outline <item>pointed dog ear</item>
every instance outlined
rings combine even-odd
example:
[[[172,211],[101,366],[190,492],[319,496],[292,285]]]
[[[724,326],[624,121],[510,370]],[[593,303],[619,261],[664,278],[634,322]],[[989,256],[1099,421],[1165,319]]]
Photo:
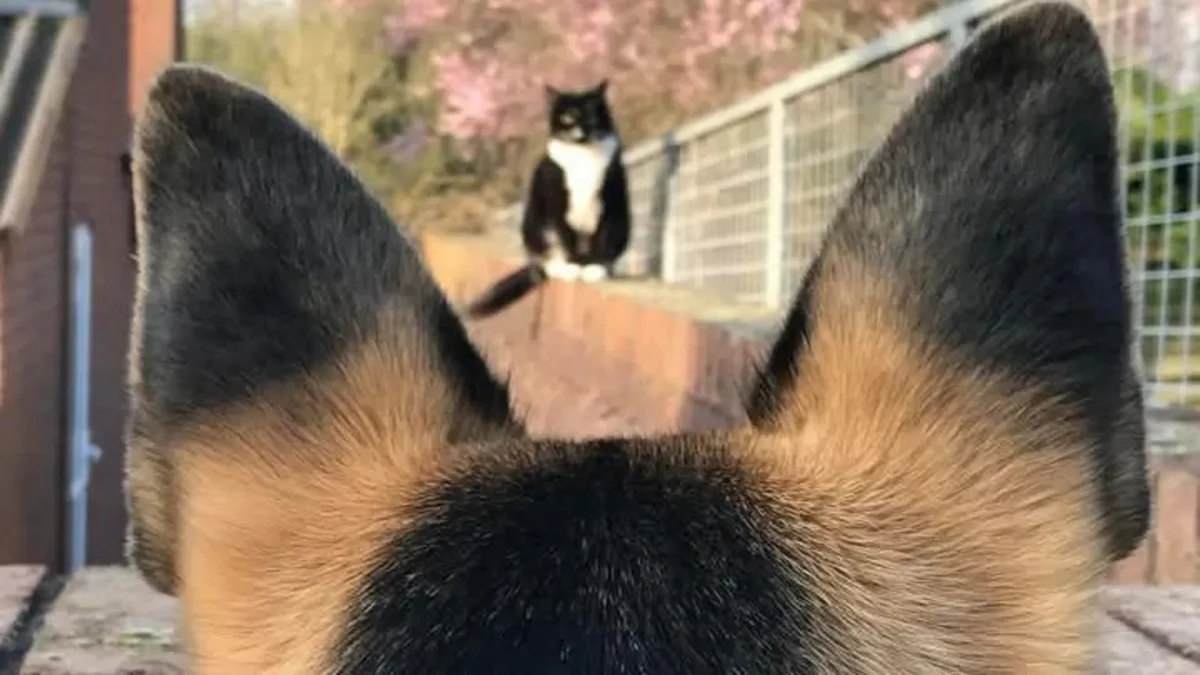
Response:
[[[943,370],[942,381],[987,373],[1035,390],[1061,407],[1063,425],[1078,420],[1088,430],[1114,557],[1136,548],[1147,525],[1148,503],[1143,444],[1142,403],[1131,361],[1131,325],[1119,206],[1115,105],[1106,60],[1087,16],[1068,4],[1044,3],[1014,13],[986,27],[924,91],[869,162],[834,221],[758,381],[748,409],[754,423],[764,428],[799,429],[820,399],[862,406],[859,423],[869,426],[881,412],[871,406],[869,368],[886,366],[898,343],[908,344],[904,357],[925,371]]]
[[[172,587],[173,503],[169,448],[197,419],[247,408],[290,387],[319,392],[320,388],[297,383],[341,376],[379,382],[388,400],[369,402],[401,416],[403,433],[453,442],[481,437],[512,425],[507,390],[494,380],[410,242],[358,179],[309,132],[264,95],[200,67],[176,66],[166,70],[152,86],[136,139],[135,178],[140,270],[132,338],[129,490],[133,519],[132,558],[160,589]],[[377,354],[371,370],[358,373],[364,352]]]

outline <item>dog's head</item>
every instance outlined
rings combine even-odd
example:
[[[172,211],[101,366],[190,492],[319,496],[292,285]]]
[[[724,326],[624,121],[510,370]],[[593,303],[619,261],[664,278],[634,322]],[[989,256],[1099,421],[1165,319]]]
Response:
[[[129,477],[132,559],[154,586],[181,598],[189,648],[200,673],[690,673],[1072,672],[1088,664],[1091,636],[1088,600],[1106,563],[1133,550],[1145,531],[1147,508],[1139,385],[1130,363],[1130,326],[1118,203],[1114,109],[1104,56],[1087,18],[1064,4],[1025,8],[985,29],[923,93],[870,160],[834,221],[749,399],[749,427],[704,435],[598,441],[530,440],[409,240],[353,175],[310,134],[265,96],[201,68],[171,67],[155,83],[138,133],[135,166],[140,272],[131,366]]]

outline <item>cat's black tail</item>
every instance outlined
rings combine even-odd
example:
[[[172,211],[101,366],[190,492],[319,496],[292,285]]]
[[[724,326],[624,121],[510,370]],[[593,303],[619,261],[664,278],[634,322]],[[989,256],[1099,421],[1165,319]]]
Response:
[[[499,280],[490,288],[466,307],[465,313],[468,318],[476,319],[489,317],[508,307],[546,280],[546,272],[540,262],[531,262]]]

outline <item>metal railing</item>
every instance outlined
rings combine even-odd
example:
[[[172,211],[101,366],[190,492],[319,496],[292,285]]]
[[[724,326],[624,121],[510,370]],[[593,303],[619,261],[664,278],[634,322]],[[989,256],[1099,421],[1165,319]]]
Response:
[[[962,0],[869,43],[811,67],[730,106],[684,124],[662,138],[630,148],[624,155],[634,204],[635,233],[620,267],[624,273],[656,275],[669,282],[712,290],[738,300],[785,308],[810,263],[826,226],[865,159],[920,88],[985,19],[1024,0]],[[1200,187],[1200,0],[1088,0],[1079,3],[1090,11],[1108,52],[1121,114],[1121,140],[1129,254],[1146,392],[1152,406],[1200,406]],[[501,214],[511,227],[517,222],[518,205]]]

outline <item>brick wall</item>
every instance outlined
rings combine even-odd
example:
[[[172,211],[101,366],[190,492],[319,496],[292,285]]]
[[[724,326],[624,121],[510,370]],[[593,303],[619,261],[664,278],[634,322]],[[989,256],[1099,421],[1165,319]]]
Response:
[[[0,273],[3,277],[0,342],[4,394],[0,402],[0,564],[35,562],[52,565],[58,562],[63,512],[59,477],[63,468],[59,450],[63,447],[65,422],[63,402],[65,311],[63,212],[61,192],[66,182],[66,143],[60,134],[52,147],[30,220],[17,232],[0,233]]]
[[[763,310],[727,305],[711,295],[644,282],[621,281],[601,286],[552,283],[495,318],[469,325],[474,338],[498,372],[511,374],[517,405],[531,413],[529,420],[533,433],[581,435],[644,433],[724,427],[742,422],[741,394],[774,329],[775,320]],[[1158,451],[1152,443],[1151,469],[1155,504],[1154,531],[1140,550],[1112,570],[1113,582],[1169,584],[1200,582],[1196,559],[1198,546],[1197,515],[1200,510],[1200,454],[1172,454]],[[435,276],[454,302],[470,298],[519,263],[495,244],[475,237],[425,236],[423,253]]]
[[[1154,515],[1153,536],[1148,538],[1138,550],[1115,568],[1113,578],[1118,583],[1154,583],[1159,584],[1200,583],[1200,569],[1197,564],[1197,555],[1200,533],[1197,526],[1200,512],[1200,455],[1194,454],[1177,455],[1152,455],[1150,459],[1154,502]]]
[[[120,540],[102,536],[108,522],[123,527],[120,487],[121,418],[124,414],[123,362],[132,286],[132,262],[126,229],[128,211],[120,188],[117,159],[130,130],[126,105],[127,67],[127,0],[106,0],[91,6],[86,37],[29,223],[4,243],[4,376],[9,395],[0,406],[0,446],[5,466],[17,466],[17,472],[1,472],[13,485],[0,487],[10,508],[0,508],[0,561],[57,564],[62,562],[65,513],[63,509],[67,443],[69,304],[69,230],[77,221],[90,223],[94,236],[91,424],[94,442],[107,452],[96,468],[89,521],[96,561],[114,561],[120,553]]]
[[[104,453],[93,469],[89,501],[89,563],[113,563],[122,561],[122,538],[126,520],[122,490],[123,428],[127,407],[124,371],[134,278],[131,206],[120,168],[120,156],[129,146],[132,113],[155,73],[174,58],[177,30],[175,2],[168,0],[105,0],[90,4],[87,33],[30,222],[0,245],[0,359],[6,396],[0,399],[0,563],[35,562],[53,566],[61,563],[67,416],[68,263],[67,234],[75,222],[86,222],[92,229],[94,243],[90,421],[93,441]]]
[[[128,25],[129,40],[128,45],[129,72],[128,93],[128,112],[135,117],[140,109],[150,83],[159,70],[177,58],[182,40],[179,0],[127,0],[129,4]]]

